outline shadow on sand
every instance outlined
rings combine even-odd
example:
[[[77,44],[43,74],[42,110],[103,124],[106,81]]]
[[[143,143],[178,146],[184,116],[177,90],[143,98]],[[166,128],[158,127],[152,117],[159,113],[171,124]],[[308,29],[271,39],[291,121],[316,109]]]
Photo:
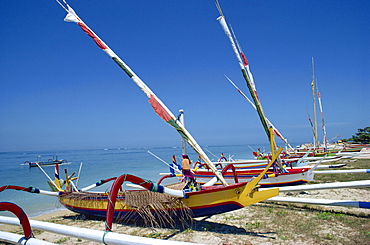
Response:
[[[215,222],[206,220],[211,217],[204,217],[199,220],[192,219],[177,221],[171,224],[159,226],[151,226],[146,222],[135,220],[126,221],[124,222],[120,221],[116,223],[129,228],[157,228],[168,229],[171,234],[161,239],[169,239],[175,236],[184,232],[196,231],[201,232],[212,232],[220,234],[246,235],[256,237],[271,239],[276,239],[276,232],[257,232],[247,231],[246,229],[232,225],[220,223]],[[75,215],[64,216],[60,217],[66,220],[83,221],[93,220],[96,221],[104,221],[104,219],[98,219],[95,217],[89,217],[79,214]]]

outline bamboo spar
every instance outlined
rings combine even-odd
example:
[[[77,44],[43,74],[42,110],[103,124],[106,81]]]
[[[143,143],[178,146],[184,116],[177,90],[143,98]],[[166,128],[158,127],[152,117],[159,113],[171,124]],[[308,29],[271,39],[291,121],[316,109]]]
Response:
[[[249,70],[246,70],[245,66],[244,65],[239,51],[230,31],[228,27],[224,16],[222,15],[216,19],[219,21],[219,22],[225,33],[229,39],[233,50],[235,54],[242,72],[243,76],[246,80],[247,86],[253,99],[254,103],[264,129],[267,135],[268,139],[270,138],[269,134],[268,123],[265,116],[256,93],[255,88],[252,76]]]
[[[313,138],[314,136],[314,151],[316,152],[319,146],[318,139],[317,123],[317,119],[316,98],[315,83],[314,66],[314,59],[312,56],[312,78],[311,85],[313,102],[314,118],[313,127],[314,133]]]
[[[321,94],[318,89],[317,87],[317,92],[319,107],[321,116],[321,120],[323,133],[323,137],[324,151],[327,151],[327,137],[326,128],[324,120],[324,115],[321,99]]]
[[[279,138],[283,140],[288,147],[294,152],[295,152],[295,150],[289,143],[287,139],[283,137],[283,136],[273,124],[266,117],[266,120],[271,127],[272,127],[274,132],[276,133]],[[225,76],[227,79],[237,90],[249,103],[257,112],[257,108],[254,104],[237,86],[230,78],[225,75]]]
[[[219,11],[220,15],[217,19],[229,40],[238,62],[250,93],[256,107],[256,109],[263,127],[266,133],[266,134],[271,146],[272,145],[276,147],[270,151],[275,151],[277,150],[275,142],[271,142],[275,138],[271,137],[269,127],[271,127],[263,111],[262,106],[259,99],[254,82],[253,77],[250,71],[248,61],[242,51],[240,46],[237,41],[235,35],[230,30],[226,22],[226,20],[223,14],[220,6],[217,0],[216,1],[216,5]],[[279,155],[277,161],[280,166],[281,164],[281,160]]]
[[[186,129],[180,121],[176,120],[176,118],[173,114],[167,107],[150,89],[131,69],[128,65],[123,62],[108,46],[108,45],[101,40],[77,15],[73,9],[64,1],[66,8],[57,0],[56,0],[68,13],[64,20],[67,22],[73,22],[79,25],[83,31],[91,37],[98,46],[100,48],[109,56],[114,60],[117,65],[121,68],[146,95],[149,99],[149,102],[152,106],[155,112],[165,121],[177,130],[177,131],[188,143],[207,165],[222,183],[225,187],[228,185],[222,175],[215,167],[211,161],[198,144],[192,136]]]

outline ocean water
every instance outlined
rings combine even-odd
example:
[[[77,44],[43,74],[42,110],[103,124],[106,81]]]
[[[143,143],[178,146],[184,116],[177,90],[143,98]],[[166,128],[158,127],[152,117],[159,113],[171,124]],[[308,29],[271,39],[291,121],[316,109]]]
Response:
[[[65,159],[73,163],[59,166],[61,178],[65,179],[64,169],[67,169],[69,175],[76,171],[75,177],[78,175],[81,164],[82,166],[78,182],[78,188],[82,188],[95,183],[100,180],[119,176],[123,174],[130,174],[157,182],[161,177],[158,173],[169,173],[169,168],[166,164],[172,163],[172,155],[176,155],[178,162],[181,162],[181,147],[164,147],[160,148],[133,148],[74,150],[58,151],[58,155],[59,159]],[[0,152],[0,186],[11,185],[26,187],[30,186],[44,190],[49,190],[46,183],[48,180],[47,176],[37,167],[31,167],[22,164],[26,161],[36,161],[38,155],[55,155],[56,152],[49,151],[37,152]],[[52,212],[61,209],[65,209],[59,203],[56,197],[13,190],[6,190],[0,193],[0,202],[11,202],[16,204],[22,208],[26,213],[30,217]],[[231,145],[227,146],[212,146],[202,147],[211,160],[216,161],[219,159],[221,153],[224,153],[226,158],[233,157],[233,159],[253,159],[252,149],[267,149],[268,145]],[[44,166],[42,170],[54,180],[54,166]],[[188,149],[188,154],[192,162],[196,162],[198,156],[192,149]],[[109,190],[112,181],[94,189],[97,191]],[[0,215],[15,216],[9,212],[4,211]],[[46,161],[51,157],[46,157],[41,160]],[[149,151],[158,157],[158,158],[148,153]]]

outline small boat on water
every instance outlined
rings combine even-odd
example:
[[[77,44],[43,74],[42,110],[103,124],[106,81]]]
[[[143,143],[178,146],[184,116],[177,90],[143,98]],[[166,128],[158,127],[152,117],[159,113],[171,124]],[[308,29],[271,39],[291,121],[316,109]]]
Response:
[[[41,166],[53,165],[58,164],[70,164],[73,162],[69,162],[65,159],[58,159],[58,155],[38,155],[37,158],[37,160],[33,162],[27,161],[25,161],[23,165],[29,165],[29,167],[37,167],[38,165]],[[43,156],[44,157],[48,157],[50,158],[46,161],[42,161]]]

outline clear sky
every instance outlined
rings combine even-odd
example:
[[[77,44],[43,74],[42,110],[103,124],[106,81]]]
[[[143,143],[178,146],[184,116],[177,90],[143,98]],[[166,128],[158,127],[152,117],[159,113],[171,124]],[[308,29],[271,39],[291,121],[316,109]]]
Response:
[[[158,117],[152,110],[147,98],[131,80],[76,24],[62,21],[67,13],[54,1],[4,1],[0,2],[0,40],[1,44],[0,67],[0,151],[50,150],[150,146],[180,146],[180,137],[177,132]],[[265,0],[219,0],[226,19],[231,24],[249,61],[261,102],[266,115],[290,142],[303,143],[312,142],[312,133],[308,119],[307,110],[313,117],[313,107],[311,91],[311,57],[315,58],[315,74],[322,97],[328,140],[340,134],[342,138],[349,138],[359,129],[370,125],[370,0],[345,1],[341,0],[304,0],[300,1],[286,0],[279,1]],[[163,0],[122,0],[118,1],[70,0],[69,3],[89,27],[109,45],[177,116],[179,109],[184,109],[186,127],[200,145],[239,144],[267,143],[267,139],[256,112],[225,78],[224,74],[230,77],[245,93],[249,95],[239,67],[228,40],[216,19],[219,15],[213,0],[191,0],[185,1]],[[318,113],[318,126],[321,120]]]

